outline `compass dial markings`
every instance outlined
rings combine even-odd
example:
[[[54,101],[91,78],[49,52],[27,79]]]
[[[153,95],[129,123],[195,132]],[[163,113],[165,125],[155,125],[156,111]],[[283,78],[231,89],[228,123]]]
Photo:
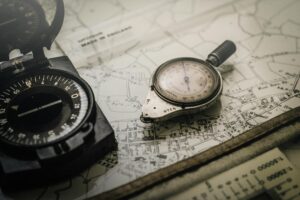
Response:
[[[185,59],[183,58],[162,65],[156,74],[155,81],[154,85],[160,95],[174,102],[183,104],[196,103],[208,98],[218,89],[219,77],[216,71],[212,69],[206,64],[202,62],[198,62],[194,60]]]
[[[12,84],[8,93],[4,91],[0,92],[0,140],[3,140],[24,145],[37,144],[45,144],[58,139],[66,135],[79,125],[85,116],[89,106],[89,101],[86,92],[78,83],[71,79],[66,77],[54,74],[50,75],[45,74],[43,75],[34,75],[18,81]],[[37,116],[41,115],[44,116],[43,112],[47,113],[51,112],[54,117],[49,120],[55,121],[56,117],[54,116],[60,116],[64,120],[55,126],[51,127],[46,130],[45,127],[40,127],[41,131],[33,127],[35,116],[36,118],[36,120],[41,120]],[[22,104],[19,92],[13,92],[19,90],[22,96],[26,92],[28,97],[32,96],[36,98],[44,99],[44,103],[31,107],[25,106],[26,102]],[[37,89],[46,93],[54,88],[57,89],[57,94],[50,96],[52,100],[46,100],[40,95],[34,92]],[[20,127],[15,127],[21,125],[26,127],[26,125],[22,124],[22,120],[28,121],[32,123],[31,127],[28,126],[26,130],[20,130]],[[67,113],[67,117],[58,113]],[[34,141],[39,137],[40,141]],[[28,104],[29,100],[25,98]],[[60,109],[62,112],[57,113]],[[68,91],[64,89],[68,87]],[[50,94],[42,94],[46,96]],[[8,110],[12,114],[8,114]],[[16,119],[20,117],[20,121]],[[46,119],[42,122],[45,123]],[[30,96],[29,94],[33,92]]]

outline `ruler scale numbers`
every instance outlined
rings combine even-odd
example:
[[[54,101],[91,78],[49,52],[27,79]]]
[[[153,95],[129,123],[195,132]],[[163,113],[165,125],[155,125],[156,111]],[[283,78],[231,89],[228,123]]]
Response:
[[[218,175],[189,189],[178,195],[170,198],[171,199],[209,200],[237,200],[241,199],[258,200],[275,200],[279,199],[286,200],[296,200],[300,199],[300,175],[299,173],[280,150],[276,148],[264,154],[242,164]]]

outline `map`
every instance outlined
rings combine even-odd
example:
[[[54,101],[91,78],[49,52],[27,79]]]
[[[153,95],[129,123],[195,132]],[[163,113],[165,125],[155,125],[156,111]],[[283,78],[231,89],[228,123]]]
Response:
[[[66,15],[64,27],[57,40],[58,46],[47,54],[54,56],[60,55],[59,48],[68,55],[83,77],[92,87],[98,103],[112,125],[118,142],[118,150],[110,154],[79,176],[56,185],[9,195],[14,199],[30,200],[61,199],[85,199],[119,187],[155,171],[202,152],[226,141],[281,114],[300,106],[300,0],[243,0],[225,1],[183,0],[164,1],[128,0],[67,0],[66,5]],[[220,117],[212,120],[202,119],[200,114],[161,124],[145,124],[140,121],[141,109],[149,89],[152,74],[158,66],[168,60],[178,57],[194,57],[203,59],[222,42],[228,39],[234,41],[237,46],[237,52],[224,65],[234,65],[234,70],[223,75],[224,81],[224,90],[221,98],[222,108]]]

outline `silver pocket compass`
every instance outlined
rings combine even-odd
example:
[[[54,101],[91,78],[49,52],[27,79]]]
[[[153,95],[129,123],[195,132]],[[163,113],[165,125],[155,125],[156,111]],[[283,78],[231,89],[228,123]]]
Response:
[[[222,92],[223,86],[222,78],[220,70],[216,69],[236,51],[236,46],[232,41],[226,40],[209,55],[206,61],[195,58],[185,57],[172,59],[159,66],[153,76],[151,88],[146,98],[146,101],[142,108],[141,120],[144,122],[158,122],[182,115],[196,113],[200,111],[204,111],[216,104],[218,101]]]

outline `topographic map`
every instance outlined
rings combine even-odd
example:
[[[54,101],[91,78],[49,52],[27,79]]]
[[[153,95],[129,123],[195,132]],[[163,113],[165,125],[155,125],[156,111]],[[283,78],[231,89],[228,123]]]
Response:
[[[113,189],[199,153],[230,139],[279,115],[300,106],[300,1],[296,0],[228,0],[220,1],[188,0],[158,1],[136,0],[70,0],[66,2],[66,15],[64,27],[57,40],[59,46],[71,59],[83,77],[90,83],[101,108],[113,126],[118,144],[118,150],[112,153],[85,172],[71,180],[47,187],[11,195],[15,199],[58,199],[84,199]],[[201,114],[176,121],[171,121],[162,125],[157,124],[147,125],[140,121],[141,107],[145,100],[153,72],[161,64],[170,59],[178,57],[196,57],[202,59],[227,38],[233,41],[237,44],[237,53],[226,64],[234,65],[234,70],[223,75],[224,81],[224,90],[221,98],[222,110],[219,118],[212,120],[201,119]],[[61,54],[55,51],[49,54],[55,56]]]

